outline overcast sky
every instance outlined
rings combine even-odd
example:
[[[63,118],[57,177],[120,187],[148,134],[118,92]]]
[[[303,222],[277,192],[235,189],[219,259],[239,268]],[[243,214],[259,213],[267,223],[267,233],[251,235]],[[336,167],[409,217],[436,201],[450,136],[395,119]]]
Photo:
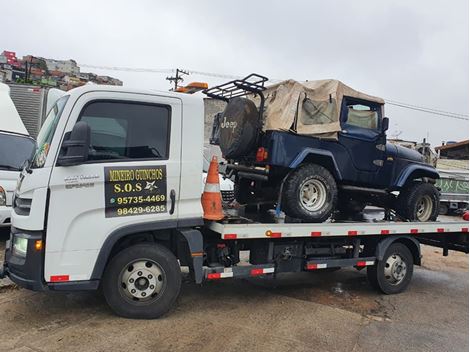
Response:
[[[336,78],[361,91],[388,99],[468,115],[469,95],[468,81],[469,73],[468,0],[438,1],[434,0],[300,1],[120,1],[81,0],[77,2],[41,0],[40,5],[30,1],[14,1],[2,2],[1,38],[0,49],[16,51],[19,57],[27,54],[58,59],[74,58],[79,64],[155,68],[177,68],[242,76],[254,72],[278,79],[293,78],[298,80]],[[420,140],[428,135],[434,146],[444,140],[468,139],[468,122],[387,105],[385,110],[391,121],[389,135],[401,133],[398,138]],[[165,74],[124,72],[83,68],[82,71],[89,71],[121,78],[126,86],[163,89],[170,88]],[[202,80],[212,84],[221,83],[221,79],[192,75],[185,82]]]

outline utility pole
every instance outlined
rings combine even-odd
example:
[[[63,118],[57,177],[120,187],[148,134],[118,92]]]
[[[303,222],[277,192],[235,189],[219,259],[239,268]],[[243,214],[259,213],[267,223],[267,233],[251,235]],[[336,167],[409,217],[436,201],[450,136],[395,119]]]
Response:
[[[174,82],[174,88],[169,90],[171,90],[176,91],[178,87],[178,83],[181,81],[182,83],[184,80],[182,76],[183,75],[189,75],[189,72],[184,70],[176,69],[176,73],[175,77],[166,77],[166,81],[167,80],[171,82]]]

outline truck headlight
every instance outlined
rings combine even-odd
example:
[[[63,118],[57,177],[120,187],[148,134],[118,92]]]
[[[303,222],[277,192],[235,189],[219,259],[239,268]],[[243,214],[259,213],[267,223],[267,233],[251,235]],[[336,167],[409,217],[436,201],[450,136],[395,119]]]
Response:
[[[6,204],[6,193],[4,189],[0,186],[0,206],[5,206]]]
[[[13,247],[12,245],[13,253],[15,254],[22,257],[26,257],[28,245],[28,239],[22,237],[14,236],[13,241]]]

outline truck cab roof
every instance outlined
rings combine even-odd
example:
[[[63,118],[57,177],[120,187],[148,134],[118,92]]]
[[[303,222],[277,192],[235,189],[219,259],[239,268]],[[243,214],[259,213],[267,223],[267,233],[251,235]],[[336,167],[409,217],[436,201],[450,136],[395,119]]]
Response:
[[[155,95],[169,97],[173,97],[181,100],[183,104],[192,104],[196,102],[202,102],[202,97],[188,94],[175,92],[171,91],[165,91],[149,89],[127,88],[129,87],[106,85],[93,85],[89,84],[69,90],[66,95],[77,98],[82,95],[86,93],[93,92],[101,92],[105,91],[110,92],[118,92],[135,94],[150,95]]]

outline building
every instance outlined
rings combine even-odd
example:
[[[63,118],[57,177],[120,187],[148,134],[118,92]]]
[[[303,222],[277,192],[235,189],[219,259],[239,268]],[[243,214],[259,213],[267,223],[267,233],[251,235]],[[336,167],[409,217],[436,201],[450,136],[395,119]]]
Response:
[[[61,60],[49,59],[45,59],[46,64],[49,71],[60,71],[66,74],[77,76],[79,75],[80,71],[80,69],[75,60]]]
[[[11,51],[3,51],[2,54],[2,56],[6,58],[6,63],[13,66],[19,66],[20,64],[16,56],[16,53]]]
[[[463,160],[469,160],[469,140],[465,140],[458,142],[447,142],[445,145],[444,143],[440,146],[435,148],[435,150],[438,154],[440,158],[444,159]]]

